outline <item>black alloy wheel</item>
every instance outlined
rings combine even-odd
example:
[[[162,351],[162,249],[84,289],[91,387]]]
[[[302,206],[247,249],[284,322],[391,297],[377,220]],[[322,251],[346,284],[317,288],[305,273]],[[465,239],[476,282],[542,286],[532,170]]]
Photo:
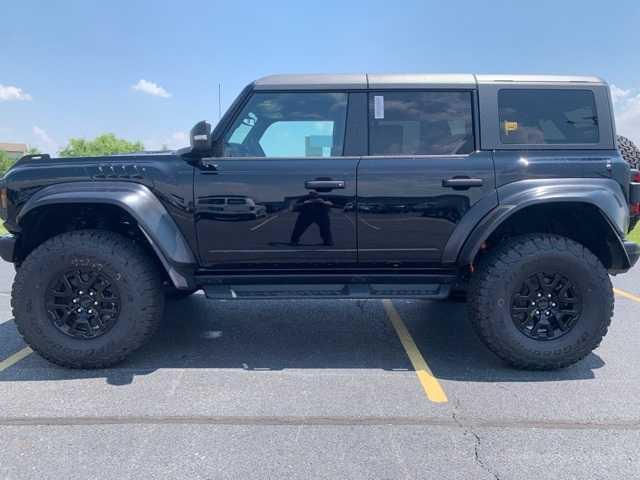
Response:
[[[578,321],[582,311],[582,300],[578,288],[566,277],[558,273],[539,272],[526,279],[512,297],[511,306],[511,317],[517,329],[529,338],[541,341],[554,340],[568,333]]]
[[[95,269],[85,268],[64,271],[54,277],[48,287],[45,299],[45,306],[53,325],[61,332],[71,337],[79,339],[94,339],[108,332],[118,321],[121,305],[121,299],[119,291],[112,279],[105,273]]]

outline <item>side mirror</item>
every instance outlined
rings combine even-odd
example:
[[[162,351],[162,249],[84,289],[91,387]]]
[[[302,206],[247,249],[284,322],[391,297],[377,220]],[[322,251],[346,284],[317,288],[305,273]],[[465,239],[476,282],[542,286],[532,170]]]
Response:
[[[191,129],[190,138],[191,152],[197,153],[208,154],[211,150],[211,125],[206,121],[200,121]]]

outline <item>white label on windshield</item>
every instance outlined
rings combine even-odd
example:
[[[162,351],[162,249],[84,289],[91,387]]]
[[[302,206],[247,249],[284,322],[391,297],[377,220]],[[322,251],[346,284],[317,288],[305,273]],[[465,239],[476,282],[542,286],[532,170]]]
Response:
[[[374,118],[377,119],[384,119],[384,97],[382,96],[374,96]]]

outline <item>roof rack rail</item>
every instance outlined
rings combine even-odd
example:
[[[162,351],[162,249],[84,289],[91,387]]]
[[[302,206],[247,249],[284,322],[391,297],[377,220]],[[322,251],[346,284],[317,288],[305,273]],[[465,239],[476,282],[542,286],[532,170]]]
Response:
[[[35,159],[40,159],[47,160],[51,159],[49,154],[43,154],[37,153],[39,154],[31,154],[25,155],[19,159],[22,160],[27,161]]]

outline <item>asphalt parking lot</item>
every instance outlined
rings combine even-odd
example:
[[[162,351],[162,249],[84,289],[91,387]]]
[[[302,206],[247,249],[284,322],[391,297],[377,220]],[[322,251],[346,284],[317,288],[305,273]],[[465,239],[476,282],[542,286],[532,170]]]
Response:
[[[466,322],[465,304],[450,302],[406,301],[208,301],[200,294],[168,305],[164,326],[154,340],[125,363],[110,370],[72,371],[53,366],[25,348],[12,320],[9,295],[13,266],[0,262],[0,479],[42,478],[197,478],[210,479],[305,478],[394,479],[398,478],[531,479],[640,478],[640,345],[638,330],[640,319],[640,269],[613,280],[617,288],[615,318],[602,346],[578,365],[556,372],[523,372],[506,367],[480,344]]]

